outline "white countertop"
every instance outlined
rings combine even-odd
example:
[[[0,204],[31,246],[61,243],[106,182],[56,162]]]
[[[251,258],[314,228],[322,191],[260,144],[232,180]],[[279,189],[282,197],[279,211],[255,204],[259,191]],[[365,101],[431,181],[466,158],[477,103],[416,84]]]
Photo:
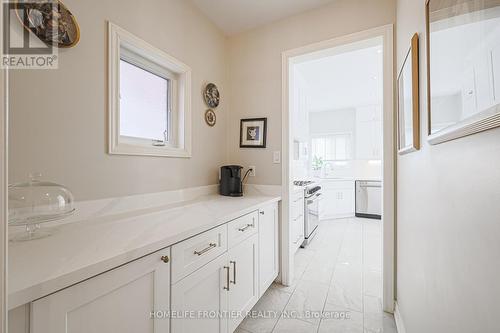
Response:
[[[99,216],[51,227],[53,234],[46,238],[24,242],[9,242],[9,278],[8,282],[9,310],[121,265],[169,246],[255,210],[264,205],[281,200],[280,196],[254,191],[240,198],[223,197],[216,194],[206,194],[196,198],[158,207]]]

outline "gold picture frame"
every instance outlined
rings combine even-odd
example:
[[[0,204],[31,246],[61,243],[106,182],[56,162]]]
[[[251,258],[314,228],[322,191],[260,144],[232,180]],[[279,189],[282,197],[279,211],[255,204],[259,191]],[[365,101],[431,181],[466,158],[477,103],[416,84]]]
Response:
[[[419,37],[416,32],[411,39],[411,45],[400,70],[397,81],[398,87],[397,99],[398,103],[398,151],[401,155],[420,150],[420,141],[419,82]]]

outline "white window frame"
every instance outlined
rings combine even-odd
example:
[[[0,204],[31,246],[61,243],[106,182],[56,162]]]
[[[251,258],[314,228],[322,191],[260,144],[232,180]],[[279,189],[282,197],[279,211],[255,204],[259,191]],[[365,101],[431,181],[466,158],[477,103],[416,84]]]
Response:
[[[347,138],[348,140],[346,147],[347,151],[346,150],[347,159],[338,159],[328,160],[326,159],[323,161],[328,162],[342,162],[349,161],[353,160],[353,152],[352,145],[353,147],[353,142],[352,140],[353,136],[351,132],[332,132],[334,133],[315,134],[311,135],[310,145],[311,145],[310,151],[311,153],[311,159],[315,158],[314,157],[313,152],[313,145],[312,143],[313,139],[325,138],[332,137],[338,137],[342,136]]]
[[[134,35],[112,23],[108,21],[108,76],[109,139],[108,148],[109,154],[154,156],[191,158],[191,71],[190,67]],[[169,114],[169,139],[163,143],[145,139],[120,136],[120,59],[122,59],[142,69],[148,70],[169,80],[170,107]]]

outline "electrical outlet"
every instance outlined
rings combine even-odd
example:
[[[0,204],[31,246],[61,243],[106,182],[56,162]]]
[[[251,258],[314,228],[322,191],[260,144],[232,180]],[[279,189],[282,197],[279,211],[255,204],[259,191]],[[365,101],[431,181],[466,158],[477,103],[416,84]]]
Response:
[[[249,172],[249,176],[251,177],[255,177],[256,175],[256,167],[254,166],[249,166],[249,168],[248,166],[249,170],[253,170]]]

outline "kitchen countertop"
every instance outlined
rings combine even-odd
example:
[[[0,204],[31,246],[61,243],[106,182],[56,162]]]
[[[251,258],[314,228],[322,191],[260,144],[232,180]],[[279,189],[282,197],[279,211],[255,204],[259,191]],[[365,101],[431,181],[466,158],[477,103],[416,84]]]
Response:
[[[176,202],[167,206],[137,210],[108,215],[99,216],[51,227],[52,235],[41,239],[23,242],[9,242],[9,257],[8,286],[9,310],[121,265],[169,246],[251,212],[267,204],[281,200],[280,196],[254,191],[239,198],[224,197],[216,194],[206,194],[190,200]]]

